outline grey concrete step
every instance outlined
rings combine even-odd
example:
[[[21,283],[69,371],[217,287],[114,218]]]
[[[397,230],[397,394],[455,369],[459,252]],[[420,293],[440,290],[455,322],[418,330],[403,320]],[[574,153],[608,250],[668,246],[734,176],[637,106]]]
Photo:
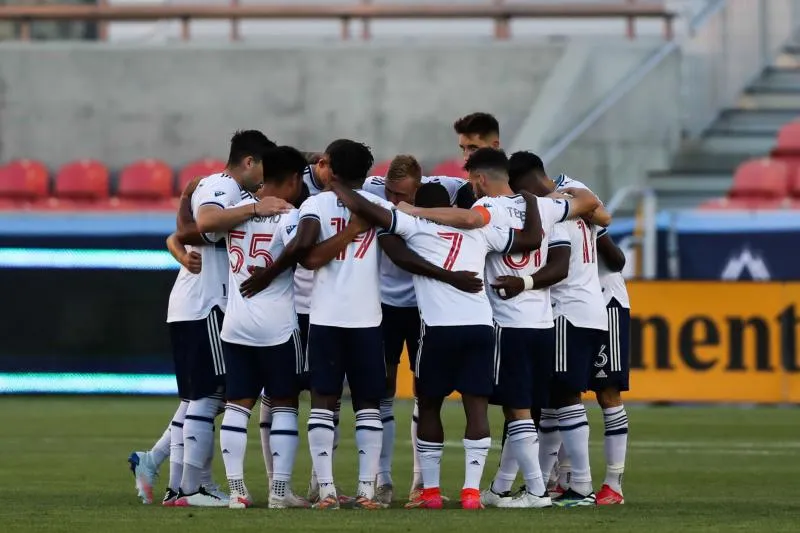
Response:
[[[700,140],[700,147],[702,151],[718,154],[741,154],[749,156],[762,156],[768,154],[775,145],[776,141],[774,133],[770,132],[764,133],[747,133],[749,132],[736,133],[721,131],[710,131]]]
[[[724,109],[711,126],[711,130],[755,133],[766,134],[776,134],[783,125],[795,119],[800,117],[800,108],[795,109]]]
[[[793,93],[800,92],[800,68],[778,67],[768,67],[762,74],[760,78],[748,89],[748,92],[758,92]]]
[[[660,194],[685,195],[699,194],[703,195],[720,196],[727,192],[732,182],[732,173],[709,174],[705,173],[679,173],[671,171],[653,172],[648,175],[648,184]]]
[[[738,107],[744,109],[762,110],[769,109],[777,110],[794,109],[800,108],[800,90],[791,92],[774,92],[756,91],[749,89],[741,95],[738,101]]]
[[[677,174],[732,174],[736,167],[743,162],[754,157],[760,157],[765,154],[735,153],[717,153],[704,150],[701,142],[695,142],[694,146],[687,146],[678,151],[672,160],[671,172]]]

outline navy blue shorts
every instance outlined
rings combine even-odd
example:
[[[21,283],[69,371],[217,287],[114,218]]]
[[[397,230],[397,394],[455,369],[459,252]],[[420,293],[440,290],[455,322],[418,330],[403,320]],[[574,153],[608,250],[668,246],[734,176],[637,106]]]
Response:
[[[400,362],[403,346],[406,345],[411,370],[413,371],[419,344],[421,322],[418,307],[396,307],[382,304],[383,321],[382,326],[386,366],[392,365],[397,366]]]
[[[589,388],[593,391],[598,391],[608,388],[615,388],[620,391],[629,391],[630,337],[630,309],[621,306],[617,299],[612,299],[607,308],[609,323],[609,330],[601,350],[595,358]]]
[[[492,326],[484,325],[454,326],[427,326],[423,324],[419,350],[417,355],[415,381],[417,395],[432,398],[446,397],[454,391],[464,394],[487,397],[491,397],[496,381],[495,335]]]
[[[308,344],[309,322],[309,315],[298,313],[297,316],[300,333],[301,346],[305,361],[306,361],[305,370],[301,377],[301,390],[310,390],[310,373],[308,370]]]
[[[555,339],[555,329],[505,328],[495,325],[497,344],[496,349],[499,353],[499,376],[490,403],[514,409],[547,408],[554,367]]]
[[[563,315],[555,319],[556,346],[555,353],[554,383],[571,393],[580,393],[588,390],[591,373],[596,356],[600,353],[602,346],[606,343],[607,331],[573,326]]]
[[[351,394],[355,399],[367,401],[378,401],[385,396],[386,377],[381,326],[369,328],[348,328],[311,324],[309,329],[308,354],[311,390],[322,395],[341,395],[345,376],[347,379]]]
[[[289,340],[279,345],[271,346],[248,346],[223,342],[223,346],[227,371],[226,380],[226,396],[228,400],[256,399],[263,388],[265,396],[278,399],[295,399],[300,391],[300,381],[305,363],[301,348],[299,331],[295,330]]]
[[[170,333],[179,396],[184,399],[195,400],[208,397],[224,388],[226,369],[219,332],[221,331],[224,315],[220,308],[215,306],[206,318],[201,320],[173,322],[168,324]]]

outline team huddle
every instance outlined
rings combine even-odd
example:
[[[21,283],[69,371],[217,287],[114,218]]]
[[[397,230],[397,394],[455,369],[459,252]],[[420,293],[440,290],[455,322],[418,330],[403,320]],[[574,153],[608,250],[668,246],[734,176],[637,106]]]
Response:
[[[176,231],[166,240],[170,252],[182,265],[170,296],[168,314],[180,403],[163,435],[149,452],[133,452],[129,459],[141,500],[151,504],[157,471],[169,459],[169,480],[162,505],[247,508],[254,502],[243,480],[247,429],[252,410],[259,408],[261,442],[269,485],[269,508],[385,508],[394,501],[392,469],[396,430],[393,408],[398,368],[405,346],[414,379],[415,402],[411,429],[414,470],[407,508],[441,509],[440,468],[445,439],[440,409],[451,392],[460,393],[465,415],[465,478],[459,501],[464,509],[568,507],[625,503],[621,486],[627,447],[628,421],[620,392],[628,390],[630,305],[621,273],[626,258],[606,232],[612,218],[597,197],[582,183],[564,175],[549,179],[541,159],[529,151],[507,155],[500,149],[498,120],[486,113],[473,113],[454,123],[468,177],[425,176],[413,155],[395,156],[384,176],[369,176],[374,160],[368,146],[345,138],[332,142],[322,154],[305,154],[289,146],[277,146],[259,131],[247,130],[233,135],[226,171],[190,182],[181,198]],[[358,483],[354,497],[344,496],[334,479],[333,458],[338,446],[340,405],[346,382],[354,409]],[[589,460],[589,425],[581,393],[592,389],[603,411],[606,476],[599,492],[594,492]],[[313,469],[306,496],[295,494],[291,482],[299,440],[298,397],[306,389],[312,394],[307,433]],[[489,404],[501,407],[505,420],[500,466],[490,485],[481,492],[481,480],[490,446]],[[229,488],[227,495],[211,478],[215,419],[221,412],[220,446]],[[511,490],[519,473],[525,484]]]

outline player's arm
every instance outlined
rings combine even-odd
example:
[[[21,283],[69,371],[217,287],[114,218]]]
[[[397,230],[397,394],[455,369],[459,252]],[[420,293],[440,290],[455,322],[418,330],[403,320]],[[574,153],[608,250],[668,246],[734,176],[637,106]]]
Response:
[[[615,243],[605,228],[598,233],[597,244],[598,253],[608,269],[613,272],[621,272],[626,264],[626,258],[624,253]]]
[[[302,261],[300,261],[301,265],[307,269],[312,270],[316,270],[329,263],[359,235],[371,227],[360,219],[357,215],[351,215],[349,223],[342,231],[331,237],[313,246],[307,253]]]
[[[395,265],[412,274],[431,278],[448,284],[464,292],[479,293],[483,288],[483,283],[476,273],[463,271],[449,271],[430,263],[408,247],[406,243],[401,237],[391,234],[384,234],[379,237],[379,242],[383,250]]]
[[[606,227],[611,224],[612,219],[611,214],[607,211],[602,203],[593,192],[588,189],[580,187],[581,188],[568,188],[562,189],[562,192],[569,194],[572,198],[570,198],[570,218],[575,218],[582,217],[588,222],[602,227]]]
[[[401,203],[397,208],[409,215],[430,220],[439,224],[445,225],[461,229],[477,229],[486,226],[491,219],[488,209],[481,206],[477,206],[471,209],[453,208],[421,208],[405,203]]]
[[[281,254],[268,268],[258,270],[240,285],[240,293],[245,297],[251,297],[268,287],[274,279],[287,269],[292,267],[298,262],[302,261],[318,240],[321,229],[319,218],[305,217],[299,220],[296,236],[290,241]]]
[[[538,207],[538,202],[536,196],[526,192],[521,192],[526,202],[526,210],[525,221],[521,230],[513,233],[513,239],[506,253],[516,253],[537,250],[541,247],[543,233],[541,219]]]
[[[176,232],[167,237],[166,243],[168,250],[172,256],[192,274],[200,274],[202,267],[201,255],[194,251],[188,251]]]
[[[226,209],[223,205],[212,201],[201,205],[198,210],[197,217],[197,227],[200,233],[222,233],[230,230],[254,216],[270,216],[288,212],[294,207],[284,200],[273,197],[266,197],[255,203]]]
[[[499,276],[491,286],[502,299],[509,299],[517,296],[525,290],[537,290],[549,287],[565,279],[568,275],[571,250],[570,245],[567,243],[551,245],[548,249],[548,259],[544,266],[531,276],[520,277],[510,276]]]
[[[351,189],[334,180],[330,185],[331,189],[337,196],[344,206],[371,225],[377,226],[387,229],[391,228],[393,220],[393,216],[391,211],[366,199]]]

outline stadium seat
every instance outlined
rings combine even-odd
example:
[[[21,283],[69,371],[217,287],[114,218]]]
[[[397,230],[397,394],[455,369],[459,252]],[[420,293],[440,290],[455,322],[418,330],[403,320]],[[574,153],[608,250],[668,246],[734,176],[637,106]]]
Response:
[[[99,161],[86,159],[67,163],[59,169],[55,179],[55,201],[51,203],[53,208],[63,208],[74,202],[86,204],[107,200],[109,196],[109,169]]]
[[[147,159],[132,163],[124,168],[120,175],[117,196],[111,203],[113,207],[124,209],[170,209],[172,204],[174,175],[172,169],[164,162],[153,159]]]
[[[778,134],[776,148],[772,151],[779,154],[786,154],[791,153],[800,154],[800,121],[793,121],[781,127]]]
[[[786,196],[789,189],[789,179],[787,165],[781,161],[763,158],[748,161],[740,165],[735,172],[732,188],[729,193],[729,198],[758,198],[762,199],[773,198],[778,199]]]
[[[379,162],[374,165],[370,171],[370,176],[378,176],[385,177],[386,174],[391,163],[391,160],[387,160],[385,161]]]
[[[463,169],[464,161],[461,159],[454,159],[440,163],[434,167],[430,175],[435,176],[465,177],[466,173]]]
[[[226,162],[210,158],[204,158],[190,163],[181,169],[178,179],[178,184],[177,195],[180,195],[187,183],[196,177],[209,175],[221,172],[226,168]]]
[[[49,192],[49,173],[46,167],[41,162],[25,159],[18,159],[0,167],[0,198],[24,203],[39,200],[47,196]]]

